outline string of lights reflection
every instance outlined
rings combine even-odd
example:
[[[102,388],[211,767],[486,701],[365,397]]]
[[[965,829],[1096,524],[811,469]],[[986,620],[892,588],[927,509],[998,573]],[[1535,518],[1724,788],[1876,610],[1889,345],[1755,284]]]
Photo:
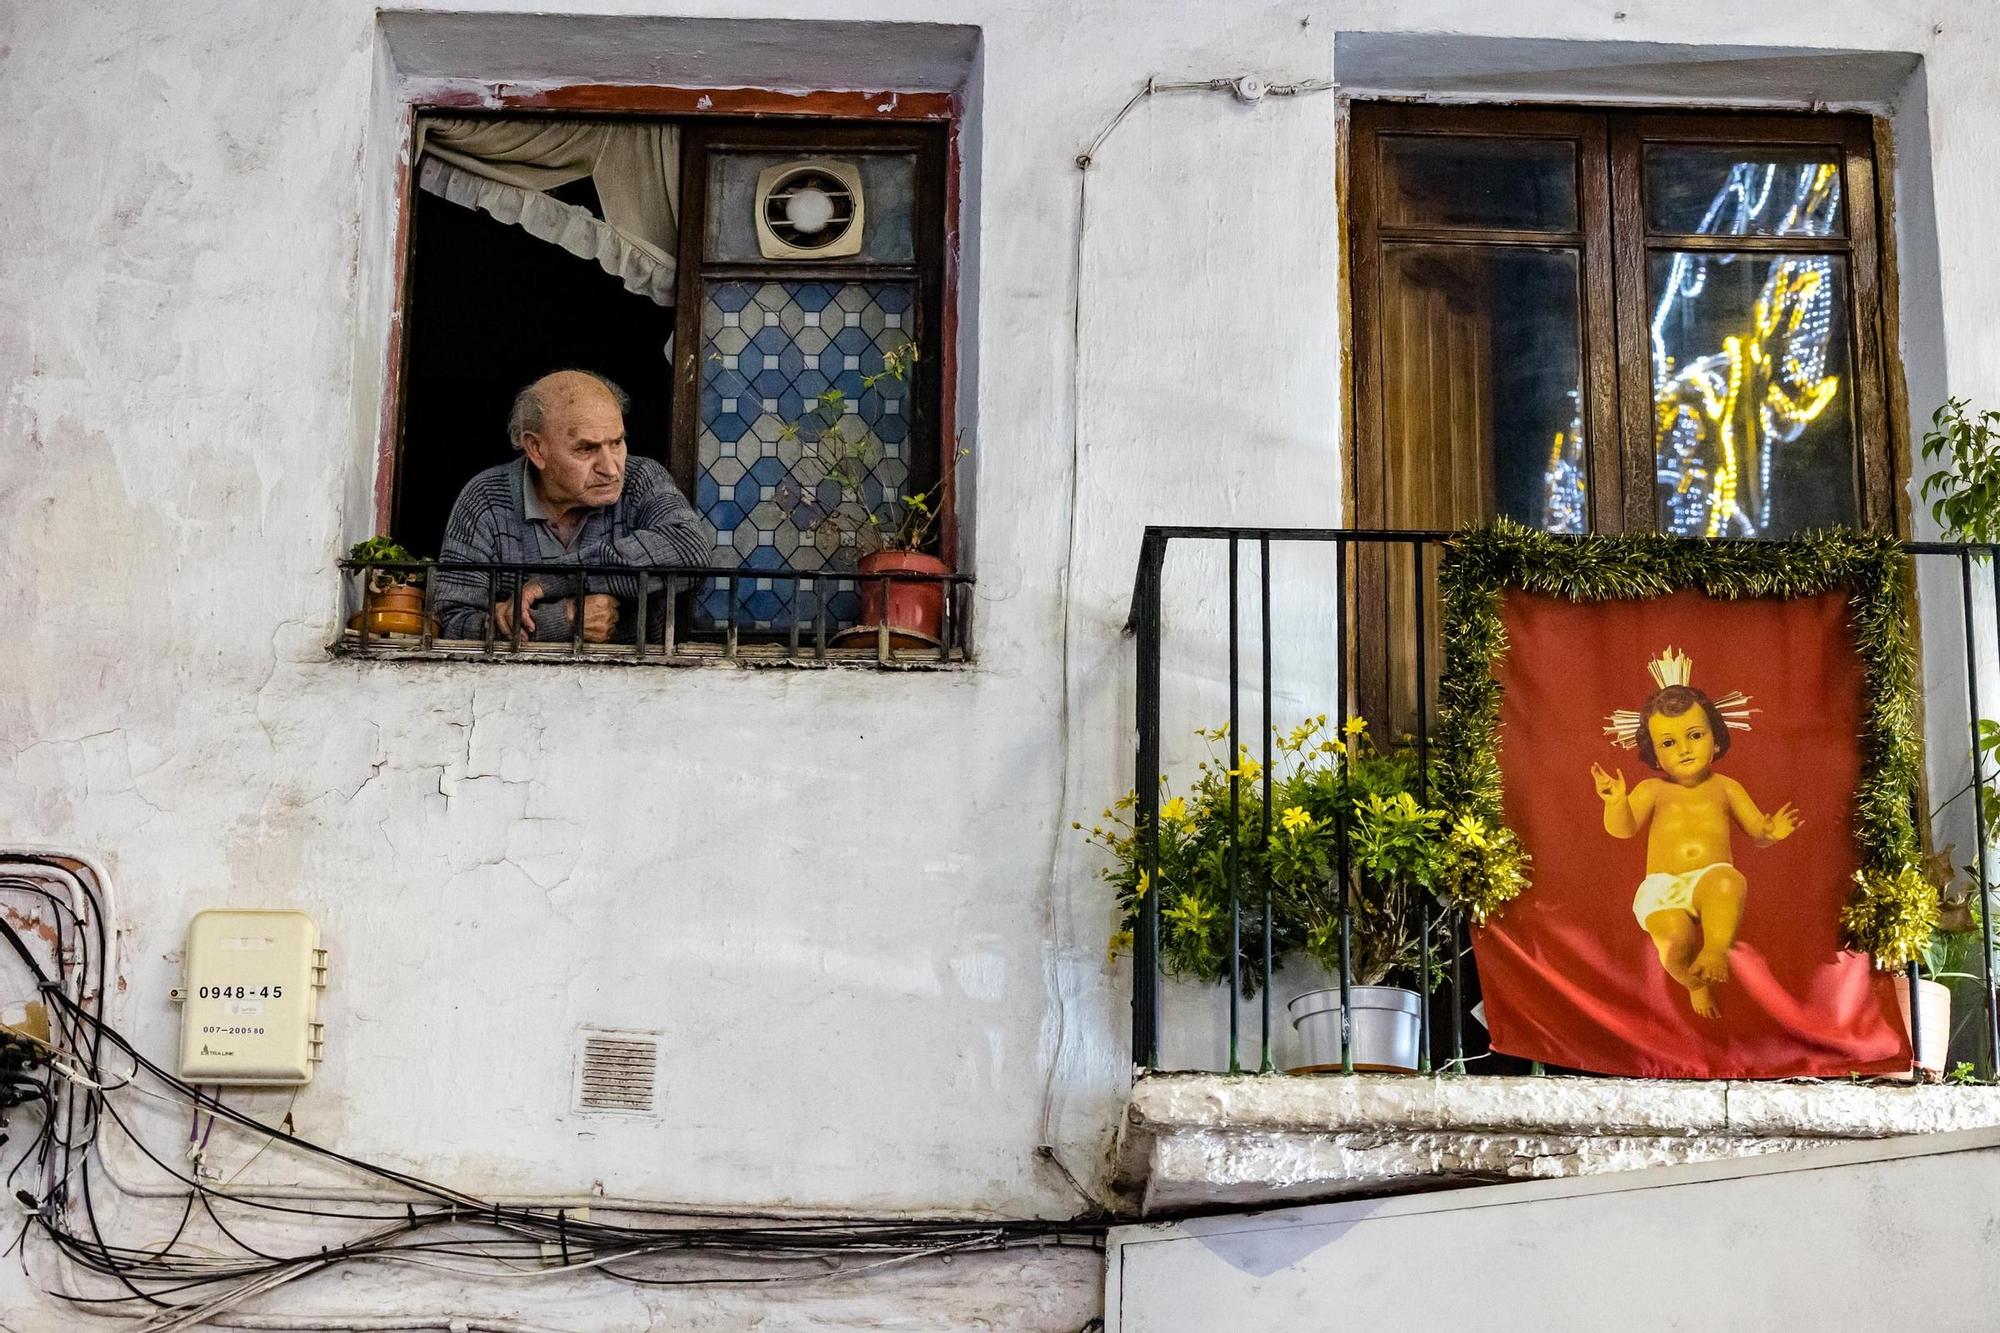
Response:
[[[36,898],[35,922],[50,925],[54,968],[45,967],[13,912],[0,919],[0,940],[31,978],[49,1014],[49,1040],[0,1029],[0,1109],[26,1108],[40,1123],[6,1178],[24,1218],[14,1242],[26,1267],[28,1237],[43,1236],[76,1267],[112,1280],[100,1295],[82,1295],[48,1283],[52,1294],[86,1311],[148,1313],[130,1327],[148,1333],[188,1328],[275,1287],[346,1264],[387,1263],[485,1279],[531,1280],[585,1272],[640,1286],[721,1286],[825,1281],[925,1259],[1027,1246],[1101,1246],[1108,1219],[1040,1220],[806,1219],[748,1212],[685,1226],[626,1225],[544,1209],[494,1203],[420,1177],[357,1159],[241,1113],[151,1061],[104,1019],[105,908],[87,880],[88,910],[81,915],[34,878],[4,874],[0,892]],[[164,1100],[281,1146],[398,1187],[410,1197],[399,1211],[382,1205],[282,1203],[222,1188],[165,1160],[142,1140],[120,1103],[133,1096]],[[105,1129],[120,1132],[147,1160],[187,1189],[172,1235],[140,1246],[107,1240],[93,1192]],[[339,1228],[331,1243],[295,1248],[248,1234],[247,1228],[272,1214],[289,1223]],[[731,1260],[777,1271],[688,1272],[659,1266],[670,1256]],[[55,860],[14,855],[12,863],[63,869]],[[35,1188],[21,1183],[33,1163]]]
[[[1839,397],[1841,378],[1827,370],[1836,311],[1835,259],[1824,255],[1775,256],[1753,303],[1747,328],[1723,336],[1719,349],[1680,364],[1670,349],[1669,327],[1698,328],[1697,303],[1709,292],[1715,269],[1757,261],[1747,254],[1674,252],[1650,323],[1657,483],[1664,493],[1663,529],[1678,536],[1756,537],[1771,527],[1774,470],[1781,447],[1794,443]],[[1776,225],[1759,230],[1776,198],[1782,167],[1776,163],[1737,162],[1694,230],[1700,235],[1829,236],[1840,217],[1839,171],[1831,162],[1800,165]],[[1568,426],[1554,434],[1544,474],[1544,527],[1557,532],[1586,531],[1583,421],[1578,409]]]

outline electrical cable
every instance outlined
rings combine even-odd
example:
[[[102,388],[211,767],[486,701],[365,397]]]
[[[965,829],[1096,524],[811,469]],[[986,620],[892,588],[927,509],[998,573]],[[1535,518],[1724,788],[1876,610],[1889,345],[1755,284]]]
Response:
[[[1245,103],[1257,103],[1265,97],[1293,97],[1334,90],[1332,80],[1307,80],[1271,85],[1251,75],[1229,78],[1170,82],[1151,77],[1125,101],[1073,160],[1077,171],[1076,219],[1072,237],[1069,391],[1069,465],[1067,482],[1064,555],[1057,589],[1061,618],[1059,661],[1058,737],[1063,758],[1047,863],[1046,923],[1055,958],[1067,955],[1070,899],[1060,874],[1072,787],[1072,650],[1074,610],[1071,583],[1079,537],[1080,485],[1084,452],[1082,407],[1084,287],[1090,172],[1110,138],[1140,104],[1162,94],[1226,93]],[[1110,1211],[1081,1182],[1062,1160],[1054,1142],[1055,1086],[1068,1036],[1068,1013],[1058,971],[1047,980],[1056,1011],[1056,1038],[1044,1078],[1036,1155],[1050,1162],[1097,1216]]]
[[[11,920],[0,919],[0,941],[31,974],[51,1020],[49,1044],[0,1031],[0,1102],[37,1109],[44,1125],[22,1159],[47,1158],[41,1194],[20,1188],[15,1196],[29,1211],[18,1241],[38,1232],[75,1268],[116,1282],[110,1294],[51,1293],[81,1309],[151,1308],[134,1333],[165,1333],[207,1321],[246,1300],[344,1263],[381,1262],[449,1272],[460,1277],[535,1279],[590,1270],[635,1285],[695,1285],[818,1281],[949,1254],[1030,1245],[1101,1245],[1105,1226],[1039,1220],[812,1220],[742,1217],[695,1225],[652,1226],[552,1215],[536,1208],[492,1203],[413,1174],[367,1162],[252,1117],[151,1061],[103,1017],[104,910],[87,883],[83,915],[32,881],[0,876],[0,891],[30,891],[53,908],[53,926],[42,942],[55,950],[54,976]],[[275,1143],[391,1184],[412,1196],[399,1214],[278,1203],[233,1193],[204,1179],[197,1163],[183,1173],[145,1143],[117,1103],[127,1093],[191,1108],[190,1143],[207,1144],[218,1121],[262,1137],[259,1154]],[[100,1226],[92,1176],[106,1127],[116,1128],[158,1169],[187,1188],[178,1221],[166,1241],[139,1247],[112,1241]],[[220,1215],[223,1206],[374,1228],[298,1254],[254,1243]],[[673,1275],[631,1269],[632,1264],[691,1254],[813,1268],[747,1276]],[[214,1231],[241,1252],[241,1257],[193,1249],[187,1239],[196,1203]],[[559,1244],[574,1261],[548,1265],[547,1249]],[[108,1053],[132,1069],[105,1068]]]

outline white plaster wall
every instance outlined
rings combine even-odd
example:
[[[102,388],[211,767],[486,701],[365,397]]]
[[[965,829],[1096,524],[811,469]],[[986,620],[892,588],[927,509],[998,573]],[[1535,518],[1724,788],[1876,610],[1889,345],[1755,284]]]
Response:
[[[108,861],[124,899],[126,978],[117,1021],[154,1053],[170,1050],[179,935],[192,912],[215,905],[298,905],[318,917],[332,955],[327,1067],[294,1108],[301,1133],[468,1189],[522,1196],[590,1193],[691,1204],[1066,1215],[1081,1201],[1033,1149],[1051,1140],[1077,1175],[1098,1180],[1126,1079],[1126,977],[1102,961],[1112,915],[1069,827],[1129,783],[1130,647],[1121,637],[1141,526],[1150,521],[1326,524],[1339,516],[1335,99],[1327,94],[1242,107],[1221,96],[1164,97],[1137,108],[1092,169],[1079,364],[1070,353],[1078,153],[1143,81],[1257,73],[1273,83],[1330,76],[1336,30],[1840,48],[1921,54],[1931,163],[1940,286],[1904,296],[1928,315],[1925,384],[2000,400],[1990,228],[2000,186],[1984,152],[2000,128],[2000,26],[1983,0],[1791,6],[1420,3],[1093,3],[768,0],[756,16],[958,23],[979,27],[967,197],[965,409],[977,462],[977,667],[944,675],[362,666],[329,660],[340,550],[365,530],[386,323],[388,64],[369,3],[39,4],[0,2],[0,541],[1,836],[84,848]],[[836,1303],[771,1294],[799,1322],[964,1327],[968,1303],[998,1326],[1073,1327],[1092,1311],[1050,1259],[1049,1301],[1022,1303],[1015,1268],[936,1306],[862,1278]],[[667,1096],[656,1124],[567,1118],[571,1042],[580,1023],[664,1032]],[[495,1307],[495,1294],[356,1273],[271,1308]],[[504,49],[508,11],[653,13],[647,2],[527,0],[450,7],[489,17]],[[747,1297],[624,1294],[619,1309],[725,1320]],[[8,1269],[0,1318],[21,1330],[75,1327]],[[1214,705],[1214,652],[1173,668],[1191,710]],[[1218,623],[1208,595],[1175,605],[1177,633]],[[245,1178],[283,1185],[302,1169],[274,1151]],[[744,18],[741,5],[681,0],[675,13]],[[181,1125],[149,1110],[140,1119],[170,1144]],[[1281,596],[1316,605],[1303,574]]]

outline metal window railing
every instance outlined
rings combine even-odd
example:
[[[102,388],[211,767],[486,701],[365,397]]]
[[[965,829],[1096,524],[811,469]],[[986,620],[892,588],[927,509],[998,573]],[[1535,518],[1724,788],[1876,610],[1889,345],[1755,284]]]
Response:
[[[967,660],[966,610],[973,576],[959,573],[819,571],[680,565],[638,566],[544,562],[343,561],[343,627],[333,650],[350,657],[689,665],[720,660],[748,664],[934,666]],[[483,614],[477,638],[447,638],[439,632],[435,575],[467,575],[483,583],[487,608],[512,604],[504,632],[491,611]],[[561,641],[536,640],[522,633],[523,591],[537,576],[574,583],[574,590],[543,602],[565,603],[570,634]],[[584,607],[592,579],[614,579],[637,587],[628,609],[621,604],[621,630],[610,642],[586,640]],[[826,606],[835,588],[858,591],[884,609],[877,623],[837,635]],[[745,627],[738,613],[746,588],[783,591],[793,612],[769,628]],[[934,630],[896,621],[896,592],[913,588],[937,588]],[[712,630],[683,629],[690,599],[721,584],[726,591],[727,616]],[[390,609],[370,581],[377,575],[404,581],[419,603]],[[810,616],[798,610],[810,601]]]
[[[1255,550],[1257,619],[1256,687],[1262,724],[1260,836],[1270,841],[1274,708],[1272,549],[1312,545],[1332,550],[1332,697],[1342,718],[1358,712],[1350,655],[1366,638],[1356,620],[1379,633],[1396,580],[1407,578],[1408,602],[1390,622],[1409,634],[1410,731],[1420,792],[1429,778],[1431,693],[1426,603],[1437,557],[1453,534],[1445,531],[1149,526],[1143,534],[1127,632],[1136,638],[1136,741],[1133,824],[1143,867],[1158,885],[1162,741],[1165,565],[1170,544],[1224,549],[1229,746],[1240,745],[1243,682],[1243,548]],[[1940,619],[1929,627],[1931,652],[1951,637],[1962,638],[1964,683],[1962,707],[1925,694],[1932,737],[1941,736],[1940,718],[1957,713],[1970,751],[1930,749],[1930,763],[1965,761],[1971,780],[1921,819],[1934,820],[1951,802],[1998,782],[1980,746],[1980,661],[1975,566],[1992,563],[1993,649],[2000,650],[2000,545],[1906,542],[1901,547],[1912,559],[1920,609]],[[1470,945],[1459,911],[1419,891],[1413,911],[1417,912],[1420,1072],[1465,1071],[1469,998],[1463,959]],[[1273,1072],[1273,917],[1270,861],[1261,855],[1259,883],[1243,885],[1240,811],[1231,809],[1228,861],[1230,956],[1227,975],[1229,1073],[1241,1072],[1244,914],[1248,906],[1262,938],[1252,940],[1260,1004],[1255,1030],[1259,1072]],[[1159,1069],[1162,1044],[1161,892],[1142,894],[1133,939],[1132,1053],[1135,1067]],[[1994,983],[1993,868],[1983,801],[1971,800],[1978,855],[1972,866],[1980,933],[1978,1078],[2000,1082],[2000,1025]],[[1338,892],[1341,1069],[1352,1074],[1351,913],[1346,891]],[[1906,970],[1913,1049],[1918,1064],[1936,1064],[1944,1055],[1924,1049],[1919,967],[1913,961]],[[1336,884],[1348,884],[1351,829],[1336,817]],[[1442,912],[1451,957],[1436,969],[1430,952],[1434,911]],[[1442,1029],[1433,1021],[1442,973],[1447,1014]],[[1377,680],[1375,712],[1393,691]],[[1238,780],[1231,775],[1230,801],[1239,801]]]

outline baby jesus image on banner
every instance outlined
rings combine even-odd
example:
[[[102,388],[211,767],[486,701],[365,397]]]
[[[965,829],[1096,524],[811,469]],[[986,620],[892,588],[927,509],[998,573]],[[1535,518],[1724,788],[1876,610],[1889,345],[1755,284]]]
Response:
[[[1715,762],[1728,752],[1732,730],[1750,730],[1748,699],[1737,691],[1716,702],[1689,684],[1690,659],[1670,648],[1649,667],[1659,689],[1640,711],[1618,710],[1604,732],[1662,775],[1642,781],[1628,793],[1622,769],[1611,775],[1593,762],[1591,773],[1604,806],[1605,832],[1623,839],[1647,832],[1646,876],[1634,897],[1633,914],[1657,947],[1662,967],[1689,991],[1693,1011],[1707,1018],[1718,1013],[1714,990],[1729,979],[1728,954],[1734,944],[1748,885],[1732,862],[1732,824],[1761,848],[1790,836],[1801,822],[1788,804],[1765,816],[1739,782],[1714,771]]]
[[[1531,856],[1531,887],[1472,934],[1493,1048],[1558,1066],[1621,1075],[1712,1078],[1907,1073],[1911,1059],[1890,976],[1844,945],[1840,919],[1860,863],[1853,832],[1866,681],[1841,589],[1804,597],[1725,600],[1686,590],[1644,600],[1580,602],[1508,588],[1498,604],[1507,647],[1492,668],[1501,690],[1498,755],[1505,817]]]

